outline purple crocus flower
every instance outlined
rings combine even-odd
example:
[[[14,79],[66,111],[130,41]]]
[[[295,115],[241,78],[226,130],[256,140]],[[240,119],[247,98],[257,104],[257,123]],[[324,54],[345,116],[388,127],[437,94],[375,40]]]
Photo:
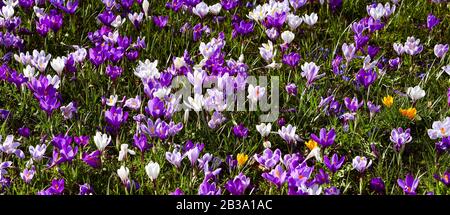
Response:
[[[341,75],[343,72],[341,68],[340,70],[341,64],[343,60],[342,56],[339,55],[335,55],[337,56],[333,59],[332,63],[333,73],[336,75]]]
[[[166,152],[165,157],[167,161],[168,161],[176,167],[179,168],[181,166],[181,162],[185,156],[182,156],[180,152],[176,149],[175,148],[173,152]],[[200,163],[200,158],[199,161]]]
[[[286,120],[282,117],[280,117],[277,121],[277,125],[280,127],[284,126],[286,124]],[[449,87],[449,91],[450,93],[450,89]],[[450,103],[449,101],[449,105],[450,107]]]
[[[353,160],[352,163],[353,169],[356,169],[358,172],[363,173],[364,173],[366,169],[367,169],[371,166],[372,162],[372,160],[369,160],[365,157],[356,156]]]
[[[227,155],[226,158],[225,162],[228,166],[230,172],[236,168],[237,164],[237,160],[233,158],[233,155]]]
[[[394,128],[391,132],[391,134],[390,139],[393,144],[394,142],[394,148],[397,152],[401,150],[407,142],[408,143],[412,141],[412,138],[410,134],[410,129],[402,130],[404,129],[400,127],[396,129]]]
[[[367,105],[370,113],[370,117],[373,117],[373,115],[379,112],[381,107],[381,105],[377,105],[371,102],[372,101],[367,101]]]
[[[21,174],[20,172],[20,175],[23,181],[28,184],[30,183],[34,176],[36,171],[35,172],[35,168],[33,165],[31,169],[25,168]]]
[[[232,10],[237,7],[240,3],[240,0],[221,0],[220,3],[222,6],[224,10],[228,11]]]
[[[400,59],[398,56],[397,58],[391,59],[389,60],[389,64],[390,68],[394,69],[398,69],[400,64]]]
[[[450,185],[450,173],[448,170],[444,172],[442,177],[437,174],[434,175],[434,177],[435,179],[440,181],[446,185],[448,188]]]
[[[327,168],[333,173],[336,173],[342,166],[345,161],[345,156],[342,156],[339,160],[339,156],[336,153],[331,157],[331,161],[327,155],[324,156],[324,163]]]
[[[253,21],[248,21],[240,20],[232,23],[233,29],[232,35],[233,37],[234,38],[239,35],[243,35],[242,36],[249,34],[253,32],[254,26]]]
[[[133,135],[133,145],[138,148],[141,152],[145,152],[146,151],[152,147],[152,145],[148,144],[146,135],[142,135],[137,133]]]
[[[154,16],[153,19],[154,24],[160,28],[161,29],[162,29],[167,25],[169,17],[167,16]]]
[[[362,85],[366,88],[367,88],[372,84],[374,83],[377,78],[377,72],[371,69],[367,71],[362,68],[361,68],[357,74],[356,77],[357,82]]]
[[[266,148],[263,152],[263,154],[261,155],[256,154],[254,155],[254,159],[262,166],[268,169],[270,169],[276,165],[280,160],[281,156],[281,152],[278,148],[274,151],[273,152],[270,148]]]
[[[233,179],[228,181],[225,185],[225,188],[233,195],[242,195],[250,184],[250,178],[246,177],[242,172],[240,174]]]
[[[281,29],[281,28],[286,20],[287,15],[286,12],[276,12],[274,13],[276,14],[267,16],[264,22],[263,23],[264,26],[268,29],[272,28]]]
[[[363,49],[367,44],[370,39],[369,36],[363,35],[354,35],[355,46],[356,50],[363,50]]]
[[[350,97],[345,97],[344,99],[344,103],[348,110],[352,112],[356,112],[364,103],[364,101],[359,102],[357,97],[353,97],[353,99],[348,98]]]
[[[183,157],[187,156],[192,166],[194,167],[196,163],[200,153],[202,150],[204,145],[202,144],[195,144],[197,145],[187,151],[186,152],[183,156]]]
[[[297,86],[293,83],[288,83],[285,88],[288,94],[292,96],[297,96],[298,92]]]
[[[50,188],[48,188],[48,192],[52,194],[53,195],[57,195],[62,194],[64,190],[64,186],[65,182],[64,178],[60,179],[54,179],[52,180],[52,184]]]
[[[19,6],[25,9],[28,9],[32,7],[34,3],[34,0],[19,0]]]
[[[294,8],[295,11],[303,6],[307,3],[307,0],[289,0],[290,5]]]
[[[205,27],[201,24],[203,23],[200,23],[196,24],[193,28],[193,39],[194,41],[198,41],[202,36],[203,31],[205,31],[206,27],[205,25]]]
[[[86,183],[82,185],[79,185],[79,195],[92,195],[94,192],[93,188],[88,184]]]
[[[370,182],[369,188],[373,191],[379,194],[385,194],[386,190],[385,188],[385,184],[381,177],[374,177],[376,178],[372,178]]]
[[[19,135],[23,137],[28,138],[30,135],[30,129],[27,127],[24,126],[18,129],[18,131]]]
[[[154,97],[154,98],[148,101],[148,105],[145,108],[146,113],[156,119],[161,117],[164,116],[165,112],[164,106],[164,102],[159,99],[158,97]]]
[[[81,146],[81,147],[85,147],[89,142],[90,137],[88,136],[75,136],[74,138],[74,142]]]
[[[122,69],[122,68],[118,66],[113,66],[109,65],[106,67],[106,71],[105,73],[109,76],[112,81],[116,80],[121,74],[123,70]]]
[[[328,131],[324,128],[323,127],[320,131],[319,137],[318,138],[316,134],[311,134],[311,139],[313,140],[325,148],[330,146],[334,143],[336,135],[334,128]]]
[[[216,111],[215,111],[211,117],[211,118],[208,123],[208,126],[212,129],[214,129],[221,125],[226,119],[220,112]]]
[[[329,176],[323,169],[319,169],[319,173],[316,174],[314,178],[313,183],[315,183],[319,185],[326,184],[330,182],[329,177]]]
[[[415,192],[418,186],[420,180],[415,178],[414,177],[412,174],[408,173],[405,179],[406,180],[400,179],[397,180],[398,185],[402,188],[405,194],[411,195],[415,195],[417,193]]]
[[[293,68],[297,67],[299,63],[301,57],[300,54],[293,52],[290,53],[286,55],[283,55],[282,63],[283,63]]]
[[[314,171],[314,167],[309,167],[306,163],[303,163],[290,170],[288,180],[287,178],[289,188],[294,187],[300,187],[306,183],[310,178],[313,171]]]
[[[101,151],[99,150],[97,150],[93,152],[88,154],[89,153],[83,152],[82,156],[82,160],[88,165],[94,168],[97,168],[101,166],[101,161],[100,157],[101,155]]]
[[[317,79],[322,77],[325,74],[319,74],[320,67],[315,64],[314,62],[310,62],[310,63],[307,62],[301,66],[302,71],[301,76],[307,79],[307,84],[306,82],[307,87],[310,87]]]
[[[169,193],[169,195],[184,195],[184,193],[180,188],[176,188],[175,191]]]
[[[198,195],[220,195],[221,193],[221,188],[217,186],[215,182],[210,183],[207,181],[202,181],[204,182],[200,184],[198,191]]]
[[[437,17],[430,13],[429,15],[428,13],[427,20],[427,27],[430,31],[436,26],[440,23],[440,21]]]
[[[262,177],[266,179],[268,181],[274,184],[280,189],[282,185],[286,182],[287,174],[287,172],[283,169],[281,165],[278,165],[268,173],[267,172],[262,174]]]
[[[442,140],[435,143],[435,148],[438,154],[442,154],[448,150],[450,149],[450,137],[444,137],[441,139]]]
[[[447,44],[437,44],[436,46],[435,44],[434,50],[434,54],[439,58],[443,58],[446,53],[447,53],[449,49],[449,45]]]
[[[240,125],[235,125],[233,128],[233,134],[238,138],[246,138],[248,135],[249,130],[242,124],[238,124]]]
[[[381,49],[377,46],[373,46],[369,45],[367,49],[367,51],[371,59],[374,59],[380,50]]]
[[[127,121],[128,117],[128,112],[124,111],[123,110],[122,108],[113,106],[109,110],[105,112],[105,117],[106,121],[115,131],[119,128],[121,124],[123,124]]]
[[[334,186],[327,188],[324,190],[324,194],[327,195],[340,195],[340,190]],[[333,1],[337,1],[335,0],[331,0],[330,2]]]
[[[108,10],[105,10],[97,16],[98,20],[104,24],[104,25],[109,26],[110,26],[110,24],[114,21],[116,17],[114,13],[112,11]]]

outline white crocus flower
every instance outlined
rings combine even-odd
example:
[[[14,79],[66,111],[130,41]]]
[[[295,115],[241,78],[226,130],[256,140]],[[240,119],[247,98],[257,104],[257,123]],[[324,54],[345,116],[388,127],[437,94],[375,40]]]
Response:
[[[407,93],[408,95],[413,101],[414,102],[422,98],[426,95],[425,91],[419,86],[414,86],[416,87],[410,87],[407,89]]]
[[[1,8],[1,13],[0,15],[7,20],[14,16],[14,8],[10,5],[6,5]]]
[[[148,17],[149,4],[148,0],[143,0],[142,5],[143,10],[145,17]]]
[[[160,165],[158,163],[151,161],[145,166],[145,170],[147,174],[151,181],[152,181],[156,180],[160,172]]]
[[[449,76],[450,74],[450,64],[445,66],[444,67],[443,65],[442,70],[448,74]]]
[[[303,17],[303,20],[307,25],[312,26],[317,23],[318,19],[318,17],[316,13],[313,13],[310,15],[305,14]]]
[[[110,106],[111,107],[116,105],[114,104],[116,104],[118,100],[118,96],[116,95],[110,95],[109,99],[106,100],[106,105]]]
[[[268,124],[262,123],[258,125],[256,125],[257,132],[258,131],[260,133],[262,137],[266,137],[270,134],[271,130],[271,125],[272,127],[271,123],[266,123]]]
[[[163,99],[164,97],[169,95],[171,91],[171,88],[167,87],[163,87],[161,88],[160,88],[154,92],[153,91],[153,96],[160,98],[158,99]]]
[[[290,31],[284,31],[281,35],[281,37],[284,42],[284,43],[289,44],[294,40],[295,36],[295,34]]]
[[[195,94],[193,99],[190,95],[190,97],[188,97],[188,102],[185,101],[184,104],[191,109],[192,109],[196,112],[197,112],[201,111],[204,103],[203,95],[199,94]]]
[[[145,80],[151,78],[158,78],[160,77],[160,73],[157,68],[158,60],[156,60],[152,62],[149,61],[151,60],[146,59],[144,62],[140,61],[136,69],[135,70],[134,74],[140,78]]]
[[[119,15],[118,14],[113,22],[111,22],[111,26],[115,27],[113,28],[118,28],[124,24],[126,20],[127,19],[121,19],[123,18]]]
[[[303,19],[302,18],[298,16],[293,14],[289,14],[287,17],[287,22],[289,26],[290,30],[292,30],[292,31],[298,28],[303,21]]]
[[[259,48],[260,54],[264,60],[266,60],[268,62],[272,61],[276,54],[276,50],[274,53],[274,49],[273,44],[269,39],[268,43],[264,43],[263,42],[262,47]]]
[[[356,51],[355,45],[353,43],[348,45],[349,44],[345,43],[342,46],[342,51],[345,58],[347,62],[350,62],[353,58]]]
[[[64,57],[59,57],[52,59],[50,63],[51,67],[55,70],[58,75],[61,76],[65,66],[67,59],[67,58],[63,56]]]
[[[198,3],[193,9],[192,7],[192,11],[193,13],[201,18],[205,17],[209,12],[209,8],[207,4],[203,2]]]
[[[216,4],[209,6],[209,12],[211,12],[211,14],[216,15],[218,15],[220,12],[222,8],[222,5],[220,3],[216,3]]]
[[[58,75],[50,76],[52,75],[47,75],[46,78],[48,79],[49,83],[53,85],[55,89],[59,89],[60,83],[60,79]]]
[[[117,171],[117,173],[123,184],[128,184],[129,180],[129,169],[127,167],[123,166],[121,166]]]
[[[373,8],[373,7],[369,10],[369,14],[373,19],[378,20],[385,15],[385,7],[380,3],[376,6],[378,7]]]
[[[104,151],[106,147],[111,141],[111,136],[110,136],[106,134],[102,134],[101,132],[97,131],[95,136],[94,137],[94,142],[99,151]]]
[[[254,87],[251,83],[248,88],[248,94],[247,98],[254,103],[256,102],[264,96],[265,92],[265,87],[255,86]]]
[[[29,79],[31,79],[33,77],[37,77],[38,73],[35,70],[35,68],[29,65],[27,65],[23,70],[24,76]]]
[[[135,151],[128,149],[128,144],[121,144],[121,150],[119,152],[118,161],[122,161],[126,159],[127,158],[127,154],[135,155],[136,154]]]

